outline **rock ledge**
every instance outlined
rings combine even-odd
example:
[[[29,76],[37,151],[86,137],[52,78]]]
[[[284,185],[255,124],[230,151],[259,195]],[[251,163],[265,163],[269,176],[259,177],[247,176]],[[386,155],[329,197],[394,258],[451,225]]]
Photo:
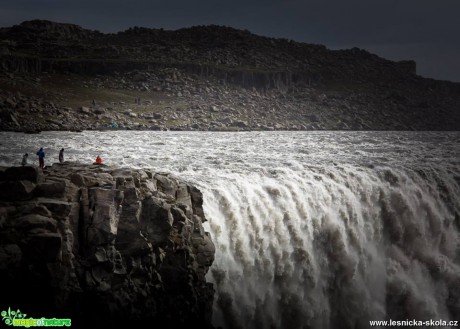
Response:
[[[202,195],[200,191],[169,174],[157,173],[147,169],[139,170],[65,162],[40,170],[33,166],[0,168],[0,279],[2,283],[2,307],[18,308],[30,317],[71,318],[73,326],[92,324],[165,324],[169,327],[187,327],[195,325],[205,328],[212,328],[211,321],[214,290],[212,283],[206,282],[205,276],[214,259],[214,244],[202,225],[205,220],[202,205]]]

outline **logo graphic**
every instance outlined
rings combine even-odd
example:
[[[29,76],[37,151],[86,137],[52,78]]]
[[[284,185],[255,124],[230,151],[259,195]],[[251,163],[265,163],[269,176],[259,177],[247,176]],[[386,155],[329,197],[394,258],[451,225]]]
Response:
[[[67,327],[71,326],[71,319],[58,319],[54,318],[50,319],[46,318],[26,318],[26,314],[22,313],[19,309],[15,311],[9,307],[7,311],[2,311],[0,314],[2,318],[6,325],[10,326],[23,327],[30,328],[28,327],[43,326],[47,327],[50,326],[56,327],[57,326],[67,326]]]
[[[26,316],[26,314],[21,313],[19,309],[16,311],[11,311],[10,307],[9,306],[8,311],[3,311],[1,312],[2,320],[8,325],[13,325],[14,320],[17,319],[24,319]]]

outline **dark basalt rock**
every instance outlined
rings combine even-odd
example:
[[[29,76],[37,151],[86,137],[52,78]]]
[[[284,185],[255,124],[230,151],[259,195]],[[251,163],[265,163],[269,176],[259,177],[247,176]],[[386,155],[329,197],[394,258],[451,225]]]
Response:
[[[52,130],[60,131],[107,130],[199,131],[298,130],[458,130],[460,126],[460,83],[424,78],[417,74],[417,65],[413,60],[391,61],[359,48],[332,51],[321,45],[297,42],[281,38],[270,38],[253,34],[248,31],[213,25],[192,27],[172,31],[134,27],[119,33],[102,33],[71,24],[64,24],[42,20],[32,20],[10,27],[0,28],[0,85],[0,130],[33,133]],[[73,99],[82,86],[91,94],[100,94],[101,90],[131,91],[139,94],[134,107],[124,99],[122,104],[115,99],[103,101],[77,99],[85,104],[76,105]]]
[[[48,167],[42,173],[33,166],[1,168],[0,219],[0,260],[1,306],[19,309],[31,317],[72,318],[72,326],[81,327],[90,325],[117,326],[121,325],[177,328],[188,327],[212,328],[211,322],[214,287],[204,278],[214,259],[214,246],[208,233],[204,231],[202,224],[205,220],[202,205],[202,197],[199,190],[180,181],[172,175],[155,173],[149,170],[137,170],[65,162]],[[6,183],[8,192],[3,188]]]

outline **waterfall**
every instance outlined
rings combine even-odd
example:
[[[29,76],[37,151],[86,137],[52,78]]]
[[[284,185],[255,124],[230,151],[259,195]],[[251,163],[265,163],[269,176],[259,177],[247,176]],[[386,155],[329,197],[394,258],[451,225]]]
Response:
[[[213,317],[215,326],[225,329],[242,328],[369,328],[370,320],[460,320],[460,161],[460,132],[249,132],[245,133],[189,132],[139,132],[131,131],[97,132],[89,131],[81,133],[60,132],[45,132],[35,135],[0,132],[0,165],[18,165],[25,151],[33,154],[43,145],[47,151],[47,162],[58,158],[58,151],[64,146],[66,150],[66,160],[92,163],[97,154],[101,154],[107,164],[152,168],[173,173],[201,189],[204,196],[205,226],[216,246],[216,258],[206,278],[216,285]]]
[[[221,178],[210,188],[204,188],[206,214],[210,231],[217,250],[216,259],[207,278],[216,285],[214,308],[214,324],[225,328],[368,328],[370,320],[401,320],[458,319],[460,315],[460,186],[448,169],[430,168],[418,171],[401,168],[342,166],[311,167],[298,170],[279,168],[270,171],[245,174],[229,173]]]

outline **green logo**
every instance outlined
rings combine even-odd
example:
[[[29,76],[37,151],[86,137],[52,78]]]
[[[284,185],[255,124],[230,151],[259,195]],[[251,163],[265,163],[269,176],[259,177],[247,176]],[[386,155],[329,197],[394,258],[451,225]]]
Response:
[[[5,323],[7,325],[12,325],[15,319],[24,319],[26,316],[26,314],[21,313],[19,309],[16,311],[10,309],[10,307],[9,306],[8,311],[2,311],[1,313],[2,319]]]
[[[26,318],[26,314],[22,313],[19,309],[15,311],[9,307],[7,311],[2,311],[0,314],[2,318],[6,325],[10,326],[25,327],[27,328],[37,326],[46,326],[44,327],[53,326],[67,326],[67,327],[71,326],[71,319],[58,319],[54,318],[50,319],[46,318]]]

